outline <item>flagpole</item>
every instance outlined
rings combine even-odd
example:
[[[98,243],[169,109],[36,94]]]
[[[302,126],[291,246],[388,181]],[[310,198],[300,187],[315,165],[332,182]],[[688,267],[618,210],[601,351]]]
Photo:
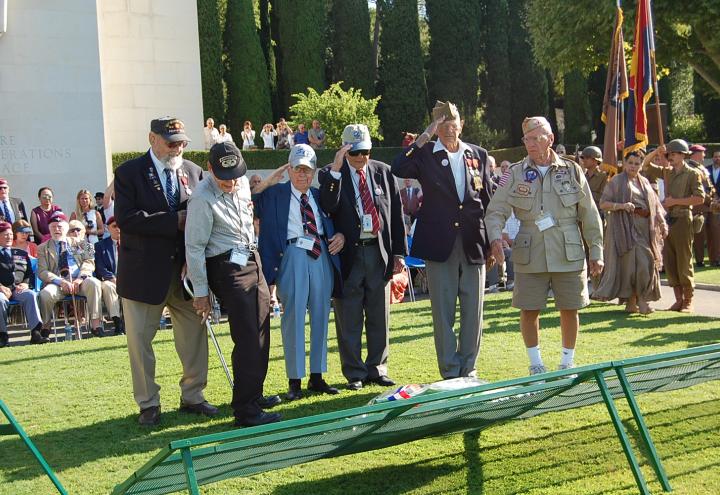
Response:
[[[658,85],[656,71],[656,67],[655,56],[653,52],[651,55],[652,64],[651,64],[654,89],[655,102],[657,123],[658,127],[658,132],[659,146],[664,146],[664,134],[663,123],[661,119],[660,103]]]

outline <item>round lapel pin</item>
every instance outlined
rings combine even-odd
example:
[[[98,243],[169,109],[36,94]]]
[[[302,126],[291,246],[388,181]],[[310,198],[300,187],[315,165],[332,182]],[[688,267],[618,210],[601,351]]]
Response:
[[[448,166],[449,164],[449,163],[448,159],[443,159],[441,162],[442,165],[444,166]]]

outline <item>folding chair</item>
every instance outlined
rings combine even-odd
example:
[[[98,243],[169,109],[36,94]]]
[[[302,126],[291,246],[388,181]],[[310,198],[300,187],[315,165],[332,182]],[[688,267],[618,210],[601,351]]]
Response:
[[[408,289],[411,303],[416,301],[413,281],[410,269],[415,269],[425,277],[427,276],[425,270],[426,266],[424,260],[410,256],[407,256],[404,258],[405,262],[405,269],[407,273],[408,277]],[[408,236],[407,240],[408,244],[408,250],[412,245],[412,237]]]

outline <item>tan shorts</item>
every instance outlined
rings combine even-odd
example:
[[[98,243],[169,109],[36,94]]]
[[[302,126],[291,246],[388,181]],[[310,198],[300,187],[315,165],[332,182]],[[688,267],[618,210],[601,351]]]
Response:
[[[588,289],[585,270],[570,272],[515,273],[515,284],[512,301],[512,306],[523,310],[541,310],[546,308],[548,292],[551,288],[554,294],[555,306],[558,310],[574,310],[583,308],[589,304]]]

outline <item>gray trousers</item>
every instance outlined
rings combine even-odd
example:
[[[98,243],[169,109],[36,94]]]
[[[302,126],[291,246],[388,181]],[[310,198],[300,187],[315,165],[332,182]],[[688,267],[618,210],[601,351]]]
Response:
[[[375,378],[387,374],[387,363],[389,352],[389,318],[390,286],[389,281],[384,280],[384,263],[380,254],[379,245],[358,246],[351,272],[343,285],[343,297],[334,300],[336,330],[343,374],[349,382]],[[367,346],[367,358],[362,360],[362,340],[363,322],[365,327]]]
[[[34,329],[40,322],[40,313],[38,305],[38,294],[34,291],[29,289],[22,292],[15,290],[11,296],[11,300],[19,302],[25,314],[29,330]],[[5,295],[0,292],[0,333],[7,333],[7,315],[9,307],[9,302]]]
[[[443,262],[426,261],[427,273],[431,304],[436,352],[441,376],[445,379],[463,376],[476,376],[475,365],[481,342],[483,314],[483,296],[485,280],[485,266],[469,264],[465,255],[461,238],[458,234],[449,258]],[[456,308],[458,297],[460,302],[460,331],[457,337],[454,330]]]

